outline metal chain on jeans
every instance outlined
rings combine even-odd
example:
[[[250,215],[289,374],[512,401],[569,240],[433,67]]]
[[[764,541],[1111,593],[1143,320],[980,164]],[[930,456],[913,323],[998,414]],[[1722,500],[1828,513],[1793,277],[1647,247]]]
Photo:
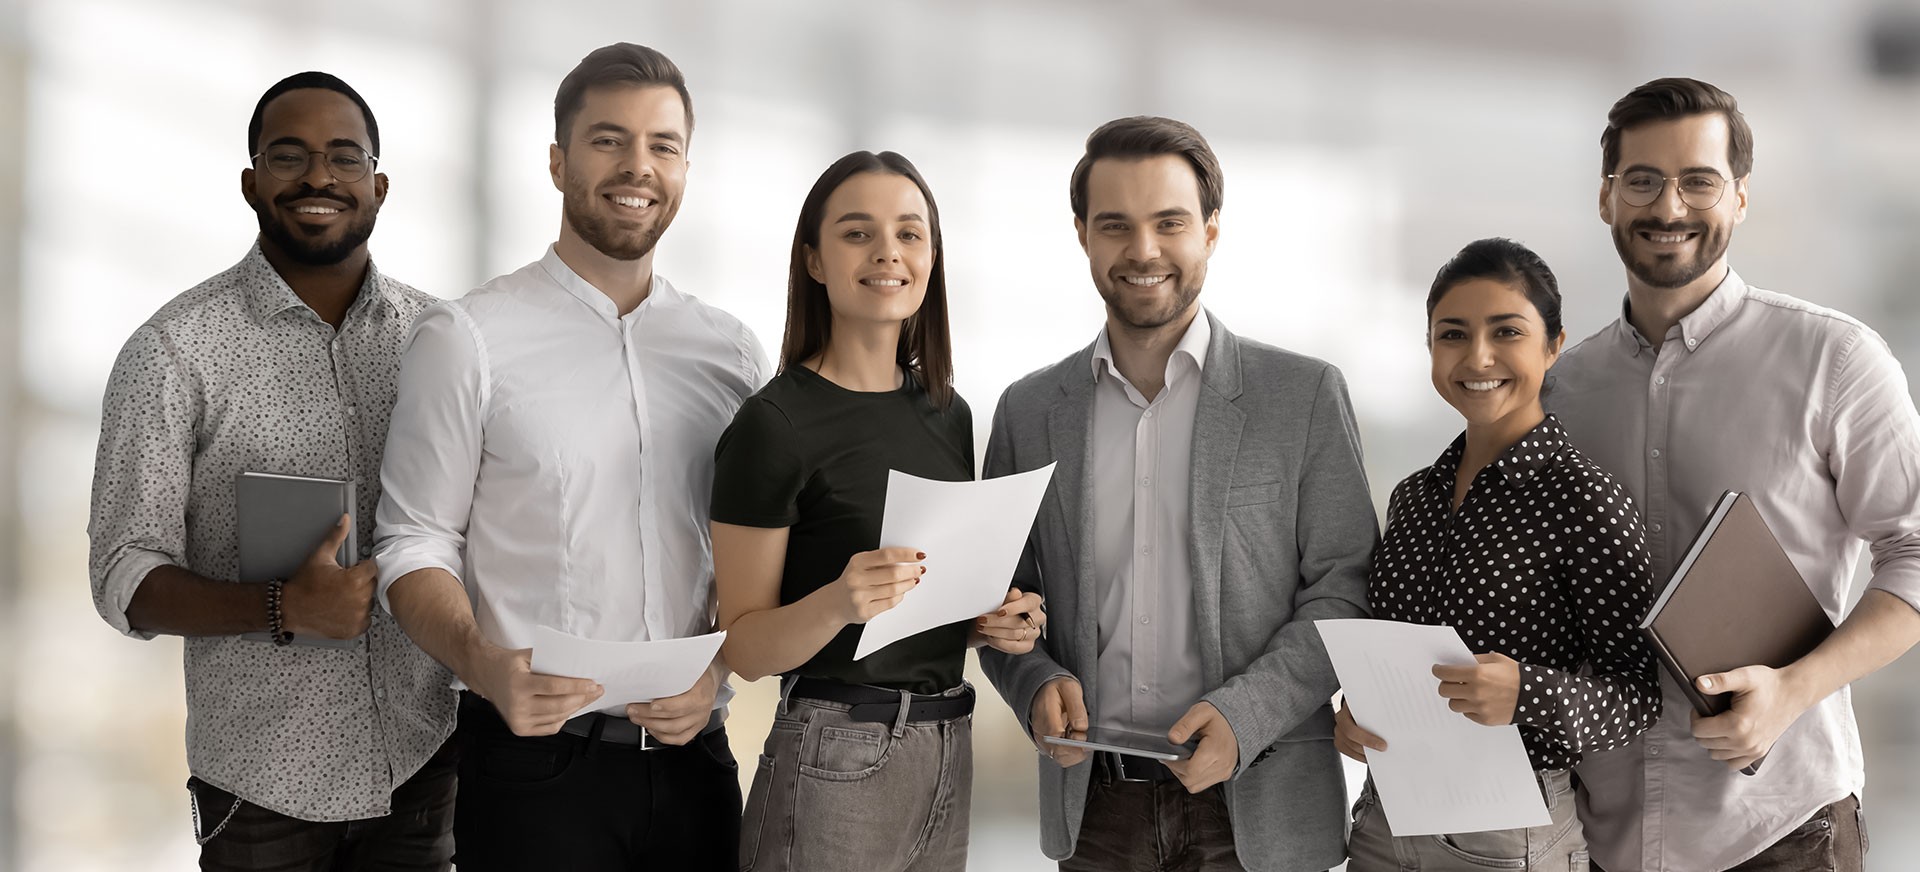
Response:
[[[222,832],[237,812],[241,804],[242,800],[236,797],[226,814],[214,828],[203,836],[201,835],[203,818],[200,812],[200,804],[198,792],[189,790],[191,808],[196,844],[202,847]]]

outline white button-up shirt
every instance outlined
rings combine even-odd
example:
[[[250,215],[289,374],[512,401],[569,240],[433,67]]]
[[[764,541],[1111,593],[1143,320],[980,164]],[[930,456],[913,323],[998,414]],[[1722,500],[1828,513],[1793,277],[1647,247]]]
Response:
[[[1096,383],[1093,405],[1091,479],[1095,575],[1099,589],[1097,726],[1153,733],[1164,732],[1206,691],[1194,614],[1192,572],[1189,561],[1192,442],[1203,367],[1210,341],[1210,324],[1204,311],[1196,316],[1167,361],[1163,387],[1150,401],[1117,370],[1105,329],[1095,341],[1091,376]]]
[[[1654,578],[1664,584],[1723,490],[1747,491],[1815,596],[1837,622],[1842,616],[1864,540],[1872,554],[1872,589],[1881,589],[1920,609],[1920,423],[1899,363],[1875,331],[1841,313],[1747,285],[1732,271],[1712,295],[1667,334],[1658,353],[1623,317],[1567,352],[1553,371],[1546,402],[1585,453],[1629,488],[1643,512]],[[1846,688],[1808,709],[1780,737],[1755,776],[1742,775],[1716,760],[1690,735],[1690,704],[1663,670],[1665,716],[1634,743],[1589,755],[1577,770],[1584,785],[1581,815],[1595,860],[1611,872],[1708,872],[1736,866],[1775,842],[1824,806],[1859,791],[1864,781],[1863,752]]]
[[[764,353],[742,322],[679,291],[656,274],[646,300],[622,317],[611,299],[580,277],[550,248],[543,259],[424,313],[415,325],[404,357],[382,477],[384,493],[378,513],[379,596],[384,607],[393,581],[417,569],[440,567],[463,581],[485,638],[506,648],[530,648],[537,625],[606,642],[660,640],[706,633],[713,625],[714,591],[708,520],[715,442],[740,405],[764,381]]]

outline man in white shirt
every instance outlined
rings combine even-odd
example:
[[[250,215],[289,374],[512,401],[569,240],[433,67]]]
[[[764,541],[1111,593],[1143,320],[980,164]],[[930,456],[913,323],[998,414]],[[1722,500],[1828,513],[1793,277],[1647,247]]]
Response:
[[[712,566],[706,537],[714,444],[740,405],[764,380],[764,354],[744,324],[674,288],[653,270],[653,249],[680,205],[693,117],[683,77],[671,61],[653,49],[622,43],[594,50],[560,84],[549,172],[565,199],[560,237],[542,259],[421,315],[404,358],[378,517],[379,598],[411,636],[466,683],[458,727],[463,749],[456,819],[456,862],[462,870],[734,868],[741,802],[736,769],[720,722],[730,693],[719,662],[687,693],[643,704],[601,699],[600,711],[569,717],[601,696],[593,681],[532,673],[529,649],[536,626],[607,641],[661,640],[707,633],[712,627]]]

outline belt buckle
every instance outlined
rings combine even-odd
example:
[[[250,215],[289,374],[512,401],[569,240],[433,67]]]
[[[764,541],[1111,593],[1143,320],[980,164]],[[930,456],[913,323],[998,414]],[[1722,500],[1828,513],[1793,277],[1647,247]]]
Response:
[[[1106,756],[1109,770],[1114,780],[1127,783],[1151,783],[1153,779],[1147,778],[1128,777],[1124,755],[1114,752],[1103,752],[1098,752]]]
[[[636,725],[636,727],[639,731],[639,739],[637,743],[638,750],[645,751],[654,750],[665,746],[666,743],[656,742],[650,731],[644,727]]]

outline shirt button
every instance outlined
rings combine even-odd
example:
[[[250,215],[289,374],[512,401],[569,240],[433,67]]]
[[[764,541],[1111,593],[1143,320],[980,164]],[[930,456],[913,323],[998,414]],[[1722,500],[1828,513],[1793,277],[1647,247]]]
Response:
[[[1692,348],[1697,347],[1698,341],[1700,341],[1696,338],[1687,338],[1686,343],[1687,347]]]
[[[1659,756],[1660,752],[1660,747],[1657,745],[1648,745],[1647,752],[1648,756]]]
[[[1148,556],[1152,553],[1150,547],[1141,547],[1141,554],[1144,556]]]
[[[375,688],[374,695],[377,701],[378,700],[384,701],[385,697],[385,692],[383,688]]]
[[[1152,480],[1150,476],[1148,477],[1142,477],[1139,484],[1143,487],[1147,487],[1151,486]]]
[[[1661,451],[1658,449],[1654,449],[1650,451],[1652,458],[1659,458],[1661,455]]]
[[[1656,385],[1666,385],[1667,380],[1664,376],[1660,376],[1655,379]]]
[[[1153,418],[1155,414],[1153,410],[1148,410],[1143,413],[1143,417],[1149,419]]]
[[[1655,533],[1658,533],[1662,531],[1663,525],[1659,523],[1655,523],[1650,526],[1650,530]]]
[[[1150,616],[1142,616],[1140,619],[1140,624],[1145,625],[1150,624],[1151,621]]]
[[[372,549],[370,545],[363,545],[360,549],[360,556],[363,558],[370,557]]]
[[[1145,684],[1141,684],[1136,688],[1137,692],[1141,693],[1145,693],[1149,692],[1149,686]]]

